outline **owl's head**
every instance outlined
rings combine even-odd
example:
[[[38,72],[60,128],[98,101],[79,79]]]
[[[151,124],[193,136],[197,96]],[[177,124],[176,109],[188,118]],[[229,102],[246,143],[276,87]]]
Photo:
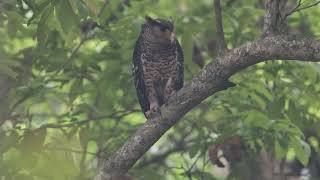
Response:
[[[173,20],[170,18],[169,20],[157,19],[152,19],[151,17],[147,16],[145,18],[146,22],[144,23],[142,27],[144,31],[148,34],[149,38],[151,38],[156,41],[162,43],[173,43],[175,39],[174,28]]]

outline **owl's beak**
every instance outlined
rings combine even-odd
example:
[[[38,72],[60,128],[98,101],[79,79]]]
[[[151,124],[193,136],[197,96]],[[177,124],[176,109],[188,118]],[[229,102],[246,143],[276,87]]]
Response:
[[[171,43],[173,43],[175,39],[175,34],[176,33],[172,32],[170,38]]]

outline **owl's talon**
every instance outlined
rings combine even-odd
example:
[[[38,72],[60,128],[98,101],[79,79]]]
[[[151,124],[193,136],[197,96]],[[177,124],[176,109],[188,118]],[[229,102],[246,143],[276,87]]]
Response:
[[[160,109],[159,108],[158,104],[155,103],[151,103],[150,106],[150,110],[148,110],[152,112],[150,113],[156,112]]]
[[[146,117],[149,118],[153,115],[151,114],[153,114],[159,111],[160,109],[158,105],[156,104],[150,104],[150,110],[145,113]]]
[[[145,116],[149,119],[151,117],[151,113],[150,110],[146,112],[145,111]]]
[[[168,101],[169,98],[173,96],[176,92],[175,90],[169,90],[171,91],[167,90],[165,92],[165,101]]]
[[[175,90],[171,91],[171,93],[169,95],[170,98],[172,96],[177,92]]]
[[[172,88],[166,87],[165,89],[165,93],[166,95],[171,94],[174,90]]]

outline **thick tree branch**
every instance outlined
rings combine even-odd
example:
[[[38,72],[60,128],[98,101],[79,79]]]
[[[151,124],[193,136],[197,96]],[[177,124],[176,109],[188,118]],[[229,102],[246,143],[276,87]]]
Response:
[[[266,5],[266,12],[264,17],[263,36],[264,37],[272,34],[276,34],[280,32],[281,26],[281,21],[280,0],[267,0]]]
[[[231,50],[222,56],[217,58],[214,62],[205,66],[199,74],[194,77],[192,81],[177,92],[177,95],[171,98],[168,103],[161,107],[161,114],[148,121],[133,134],[119,150],[112,155],[109,159],[104,161],[98,171],[96,180],[109,180],[127,172],[144,153],[169,129],[175,124],[189,111],[209,96],[219,91],[227,89],[230,85],[227,80],[232,75],[252,65],[269,60],[276,60],[280,59],[285,60],[315,61],[320,61],[320,42],[315,40],[307,39],[298,40],[292,39],[286,36],[267,36],[266,38],[260,39]]]
[[[220,0],[214,0],[214,10],[215,14],[216,30],[217,40],[218,50],[218,54],[222,53],[223,51],[227,49],[227,45],[225,40],[223,28],[222,17],[221,9]]]

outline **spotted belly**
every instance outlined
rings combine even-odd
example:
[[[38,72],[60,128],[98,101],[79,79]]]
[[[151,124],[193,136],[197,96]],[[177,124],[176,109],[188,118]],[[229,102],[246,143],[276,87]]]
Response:
[[[143,70],[145,79],[147,80],[149,79],[153,81],[162,81],[167,80],[171,77],[173,77],[177,76],[177,61],[173,60],[162,60],[164,61],[160,61],[154,62],[155,61],[148,62],[148,61],[144,63],[143,64],[144,69]]]

